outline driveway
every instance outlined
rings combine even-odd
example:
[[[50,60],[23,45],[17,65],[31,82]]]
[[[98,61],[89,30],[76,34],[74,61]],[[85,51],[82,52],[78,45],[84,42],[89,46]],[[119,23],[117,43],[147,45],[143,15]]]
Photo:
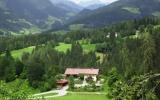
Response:
[[[68,86],[63,87],[62,89],[58,90],[53,90],[46,92],[36,94],[32,95],[37,98],[43,98],[43,94],[44,95],[55,93],[56,93],[56,95],[50,96],[45,96],[44,98],[50,98],[63,96],[67,95],[68,91],[67,93],[67,89],[70,87]]]

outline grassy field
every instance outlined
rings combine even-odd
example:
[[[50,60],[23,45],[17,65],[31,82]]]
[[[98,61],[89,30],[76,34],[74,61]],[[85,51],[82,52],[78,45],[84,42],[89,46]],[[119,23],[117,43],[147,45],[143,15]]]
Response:
[[[84,44],[86,45],[82,45],[82,49],[83,48],[85,52],[94,51],[95,51],[96,47],[96,44]]]
[[[32,51],[35,47],[36,46],[32,46],[30,47],[21,49],[12,51],[11,53],[14,58],[20,58],[24,52],[31,53]]]
[[[46,93],[48,94],[44,94],[35,96],[33,97],[43,97],[50,96],[54,96],[58,94],[59,93]]]
[[[51,99],[47,99],[50,100],[110,100],[104,95],[98,95],[92,94],[94,95],[90,94],[92,95],[81,95],[77,94],[76,96],[76,94],[72,95],[74,94],[69,94],[69,95],[62,97],[58,97]]]
[[[60,52],[65,52],[69,49],[70,51],[71,47],[71,44],[59,43],[59,46],[55,47],[56,50]]]
[[[11,55],[16,59],[21,59],[22,55],[24,52],[31,53],[32,51],[35,47],[36,46],[30,46],[32,47],[22,48],[24,49],[15,50],[11,51]],[[1,55],[4,56],[4,54]]]
[[[61,52],[65,52],[69,49],[70,50],[71,48],[71,44],[60,43],[59,46],[58,46],[55,48],[56,50]],[[94,51],[96,47],[96,44],[82,44],[82,47],[85,52]]]
[[[132,7],[125,7],[121,8],[135,14],[140,14],[141,13],[139,9],[140,8]]]

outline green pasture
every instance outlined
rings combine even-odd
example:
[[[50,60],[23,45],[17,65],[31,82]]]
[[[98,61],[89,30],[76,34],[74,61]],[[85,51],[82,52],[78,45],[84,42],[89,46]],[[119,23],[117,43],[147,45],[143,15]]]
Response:
[[[59,46],[55,47],[56,50],[61,52],[65,52],[69,49],[70,51],[71,47],[71,44],[59,43]],[[96,44],[82,44],[82,47],[85,52],[94,51],[95,51],[96,47]]]
[[[83,94],[85,95],[77,94],[69,94],[69,95],[61,97],[57,97],[49,99],[47,100],[110,100],[105,96],[107,95],[103,95],[91,94],[85,94],[87,95]]]
[[[30,46],[32,47],[22,48],[24,49],[15,50],[11,51],[11,55],[16,59],[20,59],[24,52],[31,53],[35,47],[36,46]],[[4,56],[4,54],[1,55]]]

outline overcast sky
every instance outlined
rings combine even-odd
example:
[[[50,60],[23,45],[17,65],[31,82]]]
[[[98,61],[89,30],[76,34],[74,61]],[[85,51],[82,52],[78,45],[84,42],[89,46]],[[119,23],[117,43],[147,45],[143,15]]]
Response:
[[[85,3],[83,2],[91,2],[98,1],[102,3],[109,4],[107,3],[111,3],[118,0],[70,0],[78,4],[82,3],[81,2]]]

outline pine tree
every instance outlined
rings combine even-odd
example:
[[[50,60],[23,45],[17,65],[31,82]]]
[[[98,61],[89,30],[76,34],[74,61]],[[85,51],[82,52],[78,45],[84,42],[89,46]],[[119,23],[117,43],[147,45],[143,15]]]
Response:
[[[144,69],[144,73],[147,73],[153,70],[154,65],[153,62],[154,62],[153,59],[154,55],[156,51],[155,50],[155,43],[153,38],[151,34],[150,33],[146,33],[144,39],[143,47],[142,47],[144,51],[144,59],[143,64],[144,68],[142,69]]]
[[[133,69],[133,68],[132,64],[130,60],[130,57],[128,48],[126,46],[121,50],[122,62],[122,67],[123,73],[122,71],[123,75],[127,78],[131,76],[129,75],[133,75],[131,74],[135,71],[131,69]]]

